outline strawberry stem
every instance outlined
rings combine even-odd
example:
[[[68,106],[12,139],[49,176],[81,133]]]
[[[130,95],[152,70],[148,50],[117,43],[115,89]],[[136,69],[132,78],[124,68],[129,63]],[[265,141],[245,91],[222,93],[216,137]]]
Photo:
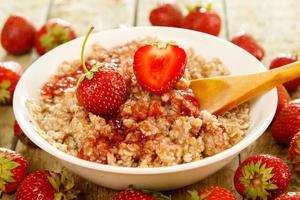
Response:
[[[88,32],[84,39],[84,40],[81,51],[81,56],[82,66],[85,73],[89,72],[89,71],[86,66],[85,62],[84,53],[85,47],[87,40],[89,37],[94,28],[95,27],[91,27]]]

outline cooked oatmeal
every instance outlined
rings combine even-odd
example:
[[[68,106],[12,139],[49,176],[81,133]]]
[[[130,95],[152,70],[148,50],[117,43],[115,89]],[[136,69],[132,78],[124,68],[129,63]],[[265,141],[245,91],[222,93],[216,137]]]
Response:
[[[188,62],[184,75],[173,89],[161,95],[153,94],[143,89],[137,82],[132,69],[133,56],[136,49],[144,44],[153,42],[153,39],[134,41],[108,50],[103,48],[98,44],[93,45],[92,52],[87,58],[90,65],[96,60],[100,62],[116,63],[117,69],[124,78],[127,89],[127,99],[114,116],[100,116],[87,112],[77,101],[75,90],[77,81],[82,74],[80,61],[62,63],[56,75],[43,86],[39,101],[28,99],[27,105],[32,114],[39,133],[52,145],[60,150],[83,159],[104,164],[131,167],[151,167],[168,166],[196,161],[223,151],[238,143],[244,136],[249,127],[249,107],[248,102],[220,116],[213,115],[206,111],[201,110],[195,97],[189,87],[189,81],[193,79],[218,75],[225,75],[229,73],[218,58],[207,61],[200,56],[194,54],[193,50],[188,50]]]

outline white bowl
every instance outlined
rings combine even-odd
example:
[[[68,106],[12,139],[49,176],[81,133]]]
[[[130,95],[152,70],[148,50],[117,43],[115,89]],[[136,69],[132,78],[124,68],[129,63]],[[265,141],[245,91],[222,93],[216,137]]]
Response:
[[[237,155],[244,149],[256,140],[266,129],[270,123],[275,113],[277,104],[277,95],[275,90],[268,92],[251,102],[251,126],[245,138],[233,147],[218,154],[201,160],[185,164],[167,167],[149,168],[132,168],[104,165],[80,159],[67,154],[55,148],[48,143],[36,132],[33,124],[29,122],[30,114],[25,105],[25,101],[30,98],[38,98],[39,92],[42,85],[49,77],[55,73],[59,64],[66,60],[70,61],[80,58],[80,52],[83,38],[79,38],[58,47],[41,57],[30,66],[23,75],[20,80],[15,91],[13,106],[16,118],[20,126],[31,140],[42,149],[56,157],[60,160],[65,167],[77,174],[93,182],[108,188],[118,189],[122,189],[132,184],[150,189],[161,190],[166,190],[178,188],[197,182],[215,172],[231,161]],[[220,58],[233,74],[244,74],[248,73],[261,72],[266,70],[262,64],[251,55],[242,49],[226,41],[219,38],[198,32],[182,29],[162,27],[137,27],[133,28],[128,28],[109,30],[93,34],[88,40],[87,47],[96,41],[100,42],[103,46],[108,48],[119,45],[131,40],[148,36],[153,36],[165,41],[175,40],[179,45],[185,48],[191,47],[199,54],[208,59],[215,57]]]

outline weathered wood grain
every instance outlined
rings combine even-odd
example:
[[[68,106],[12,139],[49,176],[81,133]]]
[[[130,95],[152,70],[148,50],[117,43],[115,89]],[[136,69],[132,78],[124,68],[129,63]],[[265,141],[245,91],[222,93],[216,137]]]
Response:
[[[280,53],[288,53],[300,50],[300,39],[299,35],[300,31],[299,23],[300,17],[300,2],[297,0],[279,0],[275,1],[269,0],[262,1],[256,0],[248,1],[230,0],[226,0],[226,4],[228,21],[228,31],[231,38],[238,31],[244,30],[250,33],[259,40],[266,50],[266,56],[263,62],[267,68],[271,59]],[[270,131],[267,131],[254,143],[248,148],[241,153],[241,161],[252,155],[263,153],[273,154],[287,161],[287,154],[288,148],[278,145],[272,136]],[[294,174],[288,191],[300,191],[300,183],[299,178]]]

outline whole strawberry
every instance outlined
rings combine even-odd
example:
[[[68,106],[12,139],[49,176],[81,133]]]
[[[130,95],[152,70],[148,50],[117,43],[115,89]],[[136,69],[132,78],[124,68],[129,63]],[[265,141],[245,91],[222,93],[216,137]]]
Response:
[[[122,191],[117,193],[113,196],[112,200],[171,200],[171,198],[162,194],[158,192],[148,191],[150,190],[145,190],[139,191],[130,189],[128,190]]]
[[[297,61],[298,60],[296,56],[293,56],[289,54],[285,55],[282,55],[278,56],[271,61],[269,68],[272,69],[286,65]],[[287,90],[291,92],[298,88],[298,87],[300,84],[300,78],[298,78],[283,84]]]
[[[76,90],[76,94],[78,102],[88,111],[98,115],[107,115],[112,114],[117,111],[120,107],[125,101],[126,97],[126,87],[125,82],[123,78],[114,68],[113,64],[96,63],[89,72],[85,64],[84,57],[82,51],[82,65],[85,72],[84,76],[80,79]],[[83,50],[87,39],[89,35],[93,29],[91,29],[86,37],[83,46]]]
[[[17,63],[12,61],[9,61],[5,62],[0,62],[0,105],[10,105],[12,102],[13,94],[18,81],[19,81],[21,75],[23,70],[22,71],[22,67]]]
[[[1,34],[1,43],[4,49],[8,52],[14,54],[20,54],[25,53],[31,50],[33,46],[34,42],[35,29],[34,27],[28,20],[21,16],[15,15],[11,15],[6,21],[3,27]]]
[[[177,5],[173,4],[164,4],[152,10],[150,14],[149,19],[152,25],[157,26],[165,26],[176,27],[180,27],[183,17],[182,13],[180,9]]]
[[[191,10],[186,17],[185,16],[182,22],[182,28],[184,28],[206,33],[216,36],[218,36],[221,30],[221,22],[222,24],[221,18],[217,12],[211,10],[211,8],[206,8],[208,9],[196,7],[192,9]]]
[[[78,191],[74,189],[75,184],[72,175],[66,171],[64,169],[61,174],[45,170],[46,171],[38,171],[31,174],[26,177],[17,190],[16,196],[16,200],[69,200],[77,198]]]
[[[193,191],[189,191],[189,192],[191,195],[193,200],[223,200],[221,199],[228,200],[237,200],[237,199],[228,189],[221,187],[215,186],[211,186],[199,191],[200,192]]]
[[[256,40],[253,36],[247,33],[243,32],[242,32],[240,33],[239,33],[235,36],[232,38],[231,42],[242,48],[247,51],[255,57],[260,61],[262,60],[265,54],[265,52],[263,48]]]
[[[300,131],[296,133],[292,139],[291,144],[290,142],[289,154],[288,152],[290,162],[293,164],[293,167],[299,177],[300,177]]]
[[[280,159],[276,157],[271,155],[262,154],[247,158],[246,160],[242,162],[238,168],[235,173],[234,180],[234,184],[236,189],[244,198],[254,200],[260,200],[273,199],[285,191],[289,183],[291,176],[288,165]]]
[[[50,19],[36,32],[35,36],[35,40],[34,44],[37,51],[40,55],[42,55],[54,48],[77,37],[75,32],[73,28],[72,29],[71,24],[61,19]]]
[[[288,92],[287,91],[284,86],[280,85],[279,85],[275,88],[277,88],[278,102],[277,106],[276,115],[288,104],[291,99]]]
[[[15,119],[13,130],[14,128],[14,134],[23,144],[28,145],[32,147],[38,147],[33,143],[29,140],[29,139],[24,133],[20,127],[17,121]]]
[[[11,150],[3,148],[0,148],[0,191],[2,191],[8,193],[15,191],[18,186],[25,177],[27,173],[28,167],[28,165],[27,161],[24,157],[17,153]]]
[[[300,200],[300,192],[290,192],[283,194],[276,198],[275,200]]]
[[[290,102],[278,113],[271,127],[271,130],[272,134],[276,141],[283,144],[287,144],[288,145],[291,141],[293,136],[299,131],[300,131],[300,99],[298,99]]]

